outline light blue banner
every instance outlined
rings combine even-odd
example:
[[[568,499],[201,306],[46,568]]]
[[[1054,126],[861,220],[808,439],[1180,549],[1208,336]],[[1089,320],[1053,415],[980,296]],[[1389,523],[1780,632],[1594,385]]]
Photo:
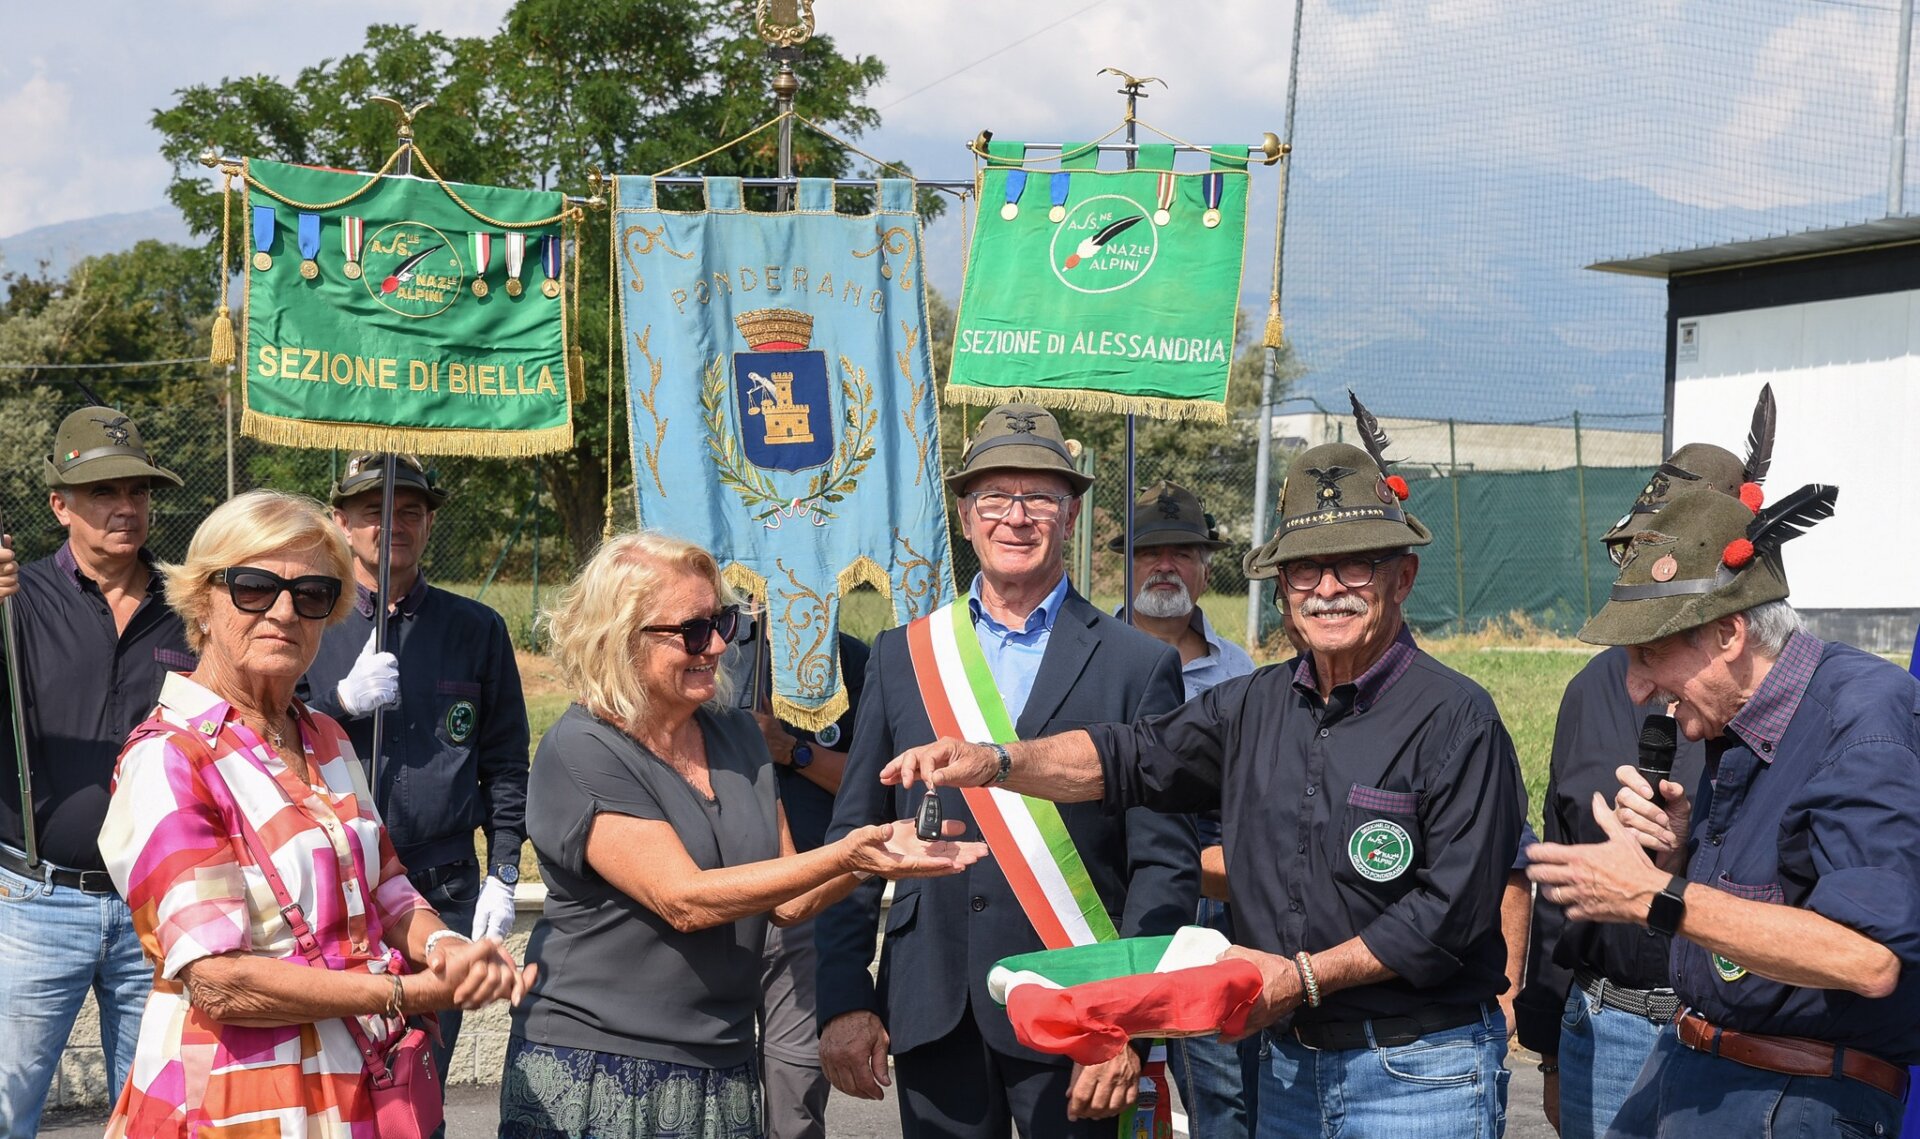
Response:
[[[650,177],[618,178],[613,221],[628,370],[629,416],[641,524],[699,543],[714,552],[731,584],[764,605],[769,615],[774,711],[782,719],[805,728],[821,728],[844,713],[847,701],[835,639],[842,596],[863,581],[887,595],[898,623],[925,615],[954,597],[925,301],[920,227],[910,180],[882,181],[877,213],[836,214],[831,179],[801,179],[789,214],[746,211],[738,178],[707,179],[705,211],[659,209]]]

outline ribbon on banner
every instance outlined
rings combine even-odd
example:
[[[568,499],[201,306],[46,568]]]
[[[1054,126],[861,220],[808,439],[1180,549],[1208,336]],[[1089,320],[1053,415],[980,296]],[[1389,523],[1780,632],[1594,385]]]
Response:
[[[707,178],[704,211],[663,210],[651,177],[621,177],[616,184],[613,231],[627,367],[630,430],[638,513],[643,524],[698,543],[716,555],[727,581],[767,611],[773,712],[786,722],[814,731],[838,719],[848,706],[835,637],[843,597],[864,582],[889,597],[895,622],[904,623],[933,610],[954,595],[926,314],[920,230],[912,181],[881,180],[873,213],[837,213],[831,179],[800,179],[793,212],[762,213],[744,208],[739,178]]]

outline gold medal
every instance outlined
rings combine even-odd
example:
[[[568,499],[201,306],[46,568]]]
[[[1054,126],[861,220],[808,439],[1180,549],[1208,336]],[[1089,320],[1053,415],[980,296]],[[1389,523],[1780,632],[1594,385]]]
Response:
[[[1053,205],[1049,212],[1049,220],[1056,224],[1063,222],[1068,214],[1065,205]]]
[[[1203,213],[1202,220],[1204,225],[1208,228],[1215,228],[1221,223],[1221,215],[1219,209],[1209,208]]]
[[[299,267],[299,273],[302,278],[308,280],[315,280],[319,275],[319,270],[316,262],[310,258],[301,260]]]
[[[542,284],[542,291],[544,295],[550,298],[559,297],[561,289],[560,283],[557,279],[549,278]]]
[[[258,271],[267,271],[271,269],[272,261],[271,255],[264,251],[255,253],[252,262],[254,269]]]
[[[1155,225],[1164,227],[1169,224],[1171,216],[1169,210],[1163,208],[1155,211],[1152,219]]]
[[[1010,201],[1003,204],[1000,211],[1000,216],[1005,220],[1014,220],[1017,216],[1019,211],[1016,203]]]
[[[360,265],[357,261],[349,261],[345,263],[342,271],[345,277],[351,280],[359,280],[362,276],[362,269]]]
[[[510,297],[518,297],[522,294],[523,288],[521,281],[517,278],[509,278],[504,286],[506,294]]]
[[[471,288],[472,294],[479,298],[483,298],[487,296],[490,288],[484,279],[476,278],[472,283]]]

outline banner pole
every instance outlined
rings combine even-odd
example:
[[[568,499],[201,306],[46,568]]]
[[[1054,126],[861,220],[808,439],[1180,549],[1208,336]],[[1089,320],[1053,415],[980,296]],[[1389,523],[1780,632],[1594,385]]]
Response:
[[[1136,415],[1128,413],[1125,420],[1125,444],[1122,512],[1123,518],[1123,581],[1122,610],[1123,618],[1129,626],[1135,623],[1133,604],[1135,597],[1134,565],[1135,539],[1133,508],[1136,495]],[[1109,68],[1124,78],[1121,92],[1126,98],[1125,134],[1129,149],[1125,151],[1125,169],[1132,170],[1137,168],[1136,108],[1137,98],[1148,97],[1141,92],[1143,84],[1159,80],[1137,78]]]
[[[38,867],[36,828],[33,810],[32,782],[24,720],[23,676],[15,633],[12,597],[7,597],[0,605],[0,637],[4,644],[12,730],[21,803],[24,851],[29,871]],[[0,518],[0,536],[6,533],[4,520]]]

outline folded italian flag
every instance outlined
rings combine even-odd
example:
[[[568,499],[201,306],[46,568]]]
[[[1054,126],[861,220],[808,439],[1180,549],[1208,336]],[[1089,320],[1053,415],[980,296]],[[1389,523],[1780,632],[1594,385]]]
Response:
[[[1231,944],[1220,931],[1187,926],[1172,936],[1128,938],[1007,957],[996,964],[988,978],[990,994],[1006,1008],[1017,1038],[1028,1047],[1093,1066],[1113,1058],[1134,1037],[1175,1037],[1240,1032],[1263,986],[1259,970],[1247,960],[1218,960]]]

